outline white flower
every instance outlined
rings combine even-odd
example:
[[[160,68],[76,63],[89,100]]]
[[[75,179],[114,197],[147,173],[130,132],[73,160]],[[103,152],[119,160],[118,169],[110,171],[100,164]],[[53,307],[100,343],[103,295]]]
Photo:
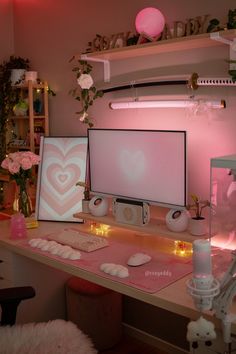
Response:
[[[79,84],[82,89],[90,89],[90,86],[91,88],[93,84],[93,80],[91,76],[92,75],[86,74],[81,74],[81,75],[77,80],[78,86]]]
[[[83,122],[84,122],[84,120],[88,117],[88,113],[87,112],[83,112],[83,113],[80,118],[80,121]]]

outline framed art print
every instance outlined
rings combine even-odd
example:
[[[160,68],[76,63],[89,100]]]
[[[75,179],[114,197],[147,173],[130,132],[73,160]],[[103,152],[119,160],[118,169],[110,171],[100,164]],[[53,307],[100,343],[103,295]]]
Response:
[[[73,217],[73,214],[82,211],[83,188],[76,186],[77,181],[85,181],[86,177],[87,154],[88,144],[87,137],[41,137],[40,151],[41,161],[39,166],[37,192],[36,203],[36,218],[40,220],[74,222],[83,221]]]

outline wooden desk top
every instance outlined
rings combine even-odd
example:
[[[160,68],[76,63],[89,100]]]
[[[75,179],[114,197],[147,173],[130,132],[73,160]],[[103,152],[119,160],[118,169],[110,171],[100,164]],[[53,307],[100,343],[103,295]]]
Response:
[[[70,264],[63,263],[59,260],[48,257],[30,250],[22,248],[18,246],[19,241],[9,239],[10,231],[10,220],[0,222],[0,246],[13,252],[60,270],[75,276],[80,277],[131,297],[183,316],[193,319],[199,318],[200,314],[195,308],[191,297],[186,293],[186,282],[192,275],[187,276],[181,279],[161,290],[153,294],[147,293],[127,285],[119,283],[110,279],[105,278],[91,272],[79,268],[78,265],[74,266]],[[116,228],[112,228],[106,237],[116,239],[125,243],[129,243],[133,242],[137,245],[141,245],[154,250],[155,248],[162,251],[170,251],[173,246],[174,241],[166,239],[160,238],[156,236],[141,234],[131,231],[126,231]],[[84,224],[77,224],[54,222],[39,222],[39,227],[34,229],[28,230],[28,238],[42,237],[51,232],[59,231],[66,227],[73,225],[80,228],[84,231],[88,231],[88,225]],[[209,311],[204,317],[211,319],[217,327],[220,327],[220,322],[215,319]],[[236,324],[233,328],[233,332],[236,333]],[[236,314],[236,305],[233,306]]]

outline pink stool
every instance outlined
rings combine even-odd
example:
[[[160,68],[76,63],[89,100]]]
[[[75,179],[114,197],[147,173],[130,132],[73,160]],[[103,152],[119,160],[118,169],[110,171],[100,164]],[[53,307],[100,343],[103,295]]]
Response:
[[[122,334],[122,295],[113,291],[80,278],[72,277],[67,281],[66,286],[67,319],[77,324],[80,330],[81,330],[91,338],[97,350],[105,350],[111,348],[120,341]]]

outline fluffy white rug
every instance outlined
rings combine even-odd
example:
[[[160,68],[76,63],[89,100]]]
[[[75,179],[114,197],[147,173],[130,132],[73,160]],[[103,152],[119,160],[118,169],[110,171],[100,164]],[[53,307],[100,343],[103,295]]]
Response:
[[[32,323],[20,325],[0,327],[0,353],[3,354],[96,354],[97,352],[94,348],[92,342],[84,333],[80,331],[76,325],[71,322],[62,320],[55,320],[44,323]]]

